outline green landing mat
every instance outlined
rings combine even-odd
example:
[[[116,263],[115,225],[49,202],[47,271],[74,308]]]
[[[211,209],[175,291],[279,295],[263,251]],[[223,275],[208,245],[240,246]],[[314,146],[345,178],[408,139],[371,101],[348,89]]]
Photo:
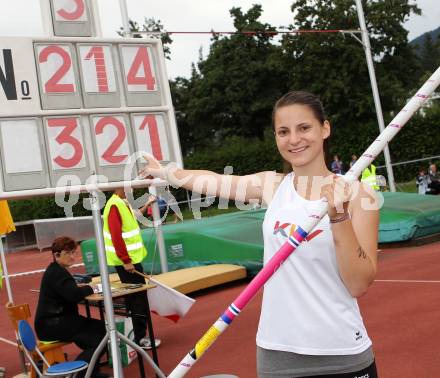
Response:
[[[220,215],[199,220],[191,220],[175,224],[166,224],[162,226],[169,269],[170,271],[194,266],[227,263],[245,266],[250,276],[254,275],[261,269],[263,252],[263,238],[261,229],[265,210],[249,210]],[[410,240],[434,234],[440,232],[440,196],[426,196],[409,193],[384,193],[384,204],[380,212],[379,243],[386,243]],[[155,235],[153,229],[144,229],[140,231],[144,242],[149,254],[142,264],[146,273],[160,273],[160,261],[159,254],[155,247]],[[87,273],[94,274],[99,273],[95,239],[81,242],[81,249]]]
[[[394,193],[384,192],[384,204],[380,212],[379,241],[381,243],[397,242],[411,240],[435,234],[440,232],[440,195],[435,196],[429,195],[421,195],[413,193]]]

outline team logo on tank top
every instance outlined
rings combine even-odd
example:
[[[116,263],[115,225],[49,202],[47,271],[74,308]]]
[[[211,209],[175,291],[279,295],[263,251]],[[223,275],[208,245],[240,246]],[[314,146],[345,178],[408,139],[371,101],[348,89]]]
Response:
[[[276,221],[274,225],[274,228],[273,235],[281,234],[286,239],[290,236],[294,234],[294,233],[298,227],[297,225],[290,223],[281,223],[280,221]],[[320,229],[317,229],[308,235],[305,239],[307,241],[311,241],[312,239],[316,237],[324,231]]]

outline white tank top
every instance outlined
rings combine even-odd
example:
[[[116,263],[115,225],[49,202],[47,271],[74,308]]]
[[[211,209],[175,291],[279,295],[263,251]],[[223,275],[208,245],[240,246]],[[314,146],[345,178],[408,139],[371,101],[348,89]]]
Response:
[[[356,299],[350,295],[339,274],[334,245],[328,217],[325,216],[305,240],[265,285],[260,318],[256,341],[258,346],[267,349],[311,355],[347,355],[361,353],[372,344],[365,329]],[[263,224],[264,246],[264,263],[268,261],[286,241],[290,233],[295,229],[295,225],[303,225],[305,220],[319,201],[307,201],[296,193],[293,183],[293,172],[284,178],[266,212]]]

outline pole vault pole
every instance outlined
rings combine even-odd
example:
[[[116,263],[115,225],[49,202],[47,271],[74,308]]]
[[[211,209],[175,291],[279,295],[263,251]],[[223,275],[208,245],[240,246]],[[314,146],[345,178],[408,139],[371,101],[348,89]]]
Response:
[[[299,247],[301,243],[327,213],[328,207],[326,201],[321,200],[320,206],[316,209],[316,213],[311,215],[306,223],[295,231],[278,251],[268,262],[249,284],[202,337],[171,373],[168,378],[182,378],[214,342],[228,327],[260,289],[280,267],[285,260]],[[425,101],[440,84],[440,66],[385,129],[345,175],[344,179],[349,182],[355,181],[361,173],[381,152]]]

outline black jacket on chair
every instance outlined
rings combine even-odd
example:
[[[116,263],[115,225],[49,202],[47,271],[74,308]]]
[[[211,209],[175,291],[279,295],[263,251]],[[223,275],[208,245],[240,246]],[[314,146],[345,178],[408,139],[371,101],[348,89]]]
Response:
[[[52,262],[47,268],[41,281],[40,294],[35,319],[35,329],[39,339],[44,341],[61,340],[70,340],[77,333],[81,330],[85,318],[79,315],[78,307],[78,303],[88,295],[93,294],[93,290],[90,286],[78,287],[73,277],[68,270],[63,267],[56,262]]]

